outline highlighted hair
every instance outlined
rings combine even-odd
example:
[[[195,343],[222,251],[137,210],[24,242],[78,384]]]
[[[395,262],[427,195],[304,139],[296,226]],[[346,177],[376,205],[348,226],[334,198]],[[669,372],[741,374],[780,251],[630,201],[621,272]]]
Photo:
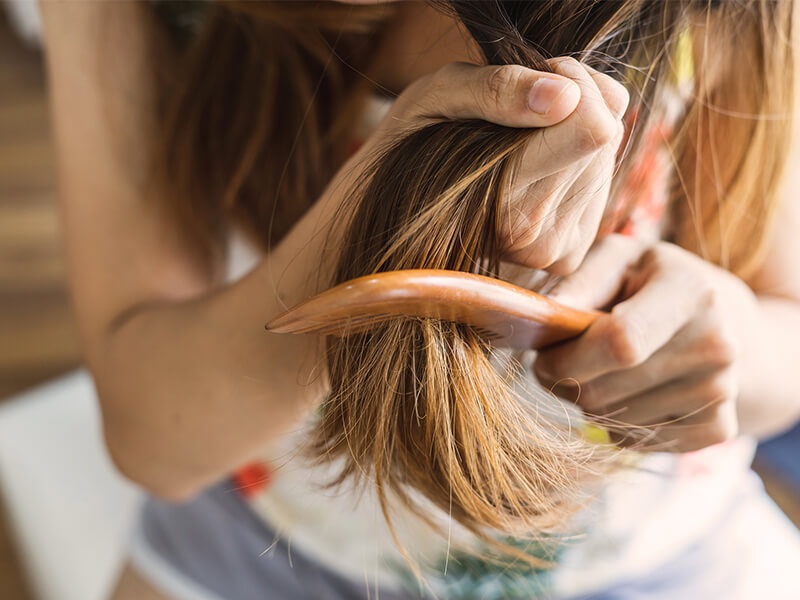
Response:
[[[487,64],[519,64],[548,71],[545,57],[571,55],[625,80],[631,88],[633,105],[639,116],[625,156],[635,156],[642,133],[659,114],[663,87],[671,81],[677,48],[690,39],[694,62],[693,92],[674,138],[673,241],[742,276],[751,275],[763,259],[791,129],[787,122],[792,106],[792,2],[767,0],[669,0],[538,0],[534,2],[486,1],[437,2],[455,13],[481,47]],[[583,484],[608,469],[610,449],[590,442],[558,415],[552,400],[531,388],[519,367],[467,327],[433,320],[391,321],[372,332],[328,341],[331,389],[317,431],[315,451],[320,458],[342,461],[341,478],[372,481],[390,519],[390,498],[397,498],[424,519],[430,520],[417,498],[432,502],[482,539],[493,541],[496,532],[527,536],[551,529],[581,505]],[[367,90],[357,73],[365,65],[365,50],[384,23],[387,9],[357,8],[320,3],[236,3],[210,7],[211,15],[186,56],[191,66],[167,103],[162,166],[163,196],[203,249],[220,254],[225,223],[243,222],[267,248],[278,240],[312,203],[348,153],[340,134],[353,125]],[[374,272],[407,268],[443,268],[497,275],[499,260],[498,222],[504,216],[501,198],[511,183],[525,143],[537,131],[511,129],[473,120],[434,123],[412,132],[387,149],[354,194],[353,213],[333,283]],[[616,180],[623,180],[630,161],[623,157]]]

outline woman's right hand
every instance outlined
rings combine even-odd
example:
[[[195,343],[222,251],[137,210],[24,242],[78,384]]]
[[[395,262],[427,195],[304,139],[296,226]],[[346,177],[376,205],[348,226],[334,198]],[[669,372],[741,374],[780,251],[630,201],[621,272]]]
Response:
[[[549,61],[555,73],[544,73],[516,65],[498,66],[479,66],[463,63],[452,63],[410,85],[397,99],[387,115],[361,149],[337,175],[326,196],[350,189],[362,172],[362,166],[386,141],[431,122],[452,119],[478,119],[510,127],[542,129],[531,136],[526,153],[506,204],[508,217],[501,235],[505,240],[505,258],[514,263],[563,275],[577,269],[594,240],[607,202],[618,149],[624,133],[623,118],[629,99],[626,89],[616,81],[570,58],[557,58]]]

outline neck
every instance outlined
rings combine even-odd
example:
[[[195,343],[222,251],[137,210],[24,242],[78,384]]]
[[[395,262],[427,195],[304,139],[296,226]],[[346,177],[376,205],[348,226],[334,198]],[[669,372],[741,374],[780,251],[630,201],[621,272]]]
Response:
[[[397,12],[388,26],[368,74],[382,90],[388,93],[397,94],[414,81],[437,70],[448,63],[457,61],[481,63],[481,55],[476,44],[460,26],[456,18],[435,9],[425,2],[403,2],[398,4]]]

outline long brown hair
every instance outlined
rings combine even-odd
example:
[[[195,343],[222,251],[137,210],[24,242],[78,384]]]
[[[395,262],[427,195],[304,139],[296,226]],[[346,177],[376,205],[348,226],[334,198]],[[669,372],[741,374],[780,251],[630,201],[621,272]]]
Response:
[[[314,450],[321,459],[341,461],[341,478],[373,480],[388,519],[393,498],[427,519],[417,493],[451,515],[474,534],[491,542],[495,531],[527,536],[551,527],[580,504],[582,483],[605,470],[611,450],[591,443],[566,419],[558,420],[558,404],[532,388],[514,358],[497,352],[475,332],[463,325],[429,320],[394,320],[369,333],[328,340],[331,394],[322,406]],[[440,2],[455,13],[481,47],[487,63],[515,63],[547,71],[546,57],[571,55],[628,81],[639,117],[626,155],[636,156],[642,131],[657,114],[681,37],[694,40],[696,62],[694,90],[672,145],[675,160],[673,240],[744,277],[758,268],[767,239],[790,130],[784,119],[792,107],[791,2],[756,0],[651,2],[647,1],[557,0],[530,2]],[[246,224],[266,248],[280,238],[309,206],[346,154],[342,133],[351,126],[366,93],[357,73],[364,65],[364,49],[374,42],[386,13],[318,3],[226,3],[214,8],[189,53],[190,68],[166,111],[163,165],[165,194],[204,248],[218,251],[226,223],[235,220]],[[335,277],[336,282],[378,271],[407,268],[443,268],[497,275],[501,246],[497,236],[503,192],[511,183],[524,144],[535,131],[502,128],[482,121],[439,122],[409,133],[384,152],[353,194],[352,216]]]
[[[227,2],[174,4],[173,11],[202,10],[202,19],[172,18],[168,22],[186,22],[194,30],[192,42],[182,49],[183,58],[172,78],[172,85],[164,90],[163,135],[156,148],[155,177],[160,197],[186,229],[199,250],[218,260],[225,251],[224,236],[232,223],[244,228],[265,249],[278,242],[308,209],[349,153],[347,140],[359,115],[370,84],[361,76],[383,24],[391,10],[379,7],[348,7],[329,2]]]

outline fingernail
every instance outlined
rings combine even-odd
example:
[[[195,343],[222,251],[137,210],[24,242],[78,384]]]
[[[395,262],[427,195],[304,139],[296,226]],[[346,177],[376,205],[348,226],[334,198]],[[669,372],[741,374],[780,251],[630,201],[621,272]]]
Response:
[[[530,109],[537,113],[544,115],[550,112],[556,102],[562,93],[568,89],[573,84],[567,81],[563,81],[542,77],[535,82],[530,91],[528,97],[528,105]]]

